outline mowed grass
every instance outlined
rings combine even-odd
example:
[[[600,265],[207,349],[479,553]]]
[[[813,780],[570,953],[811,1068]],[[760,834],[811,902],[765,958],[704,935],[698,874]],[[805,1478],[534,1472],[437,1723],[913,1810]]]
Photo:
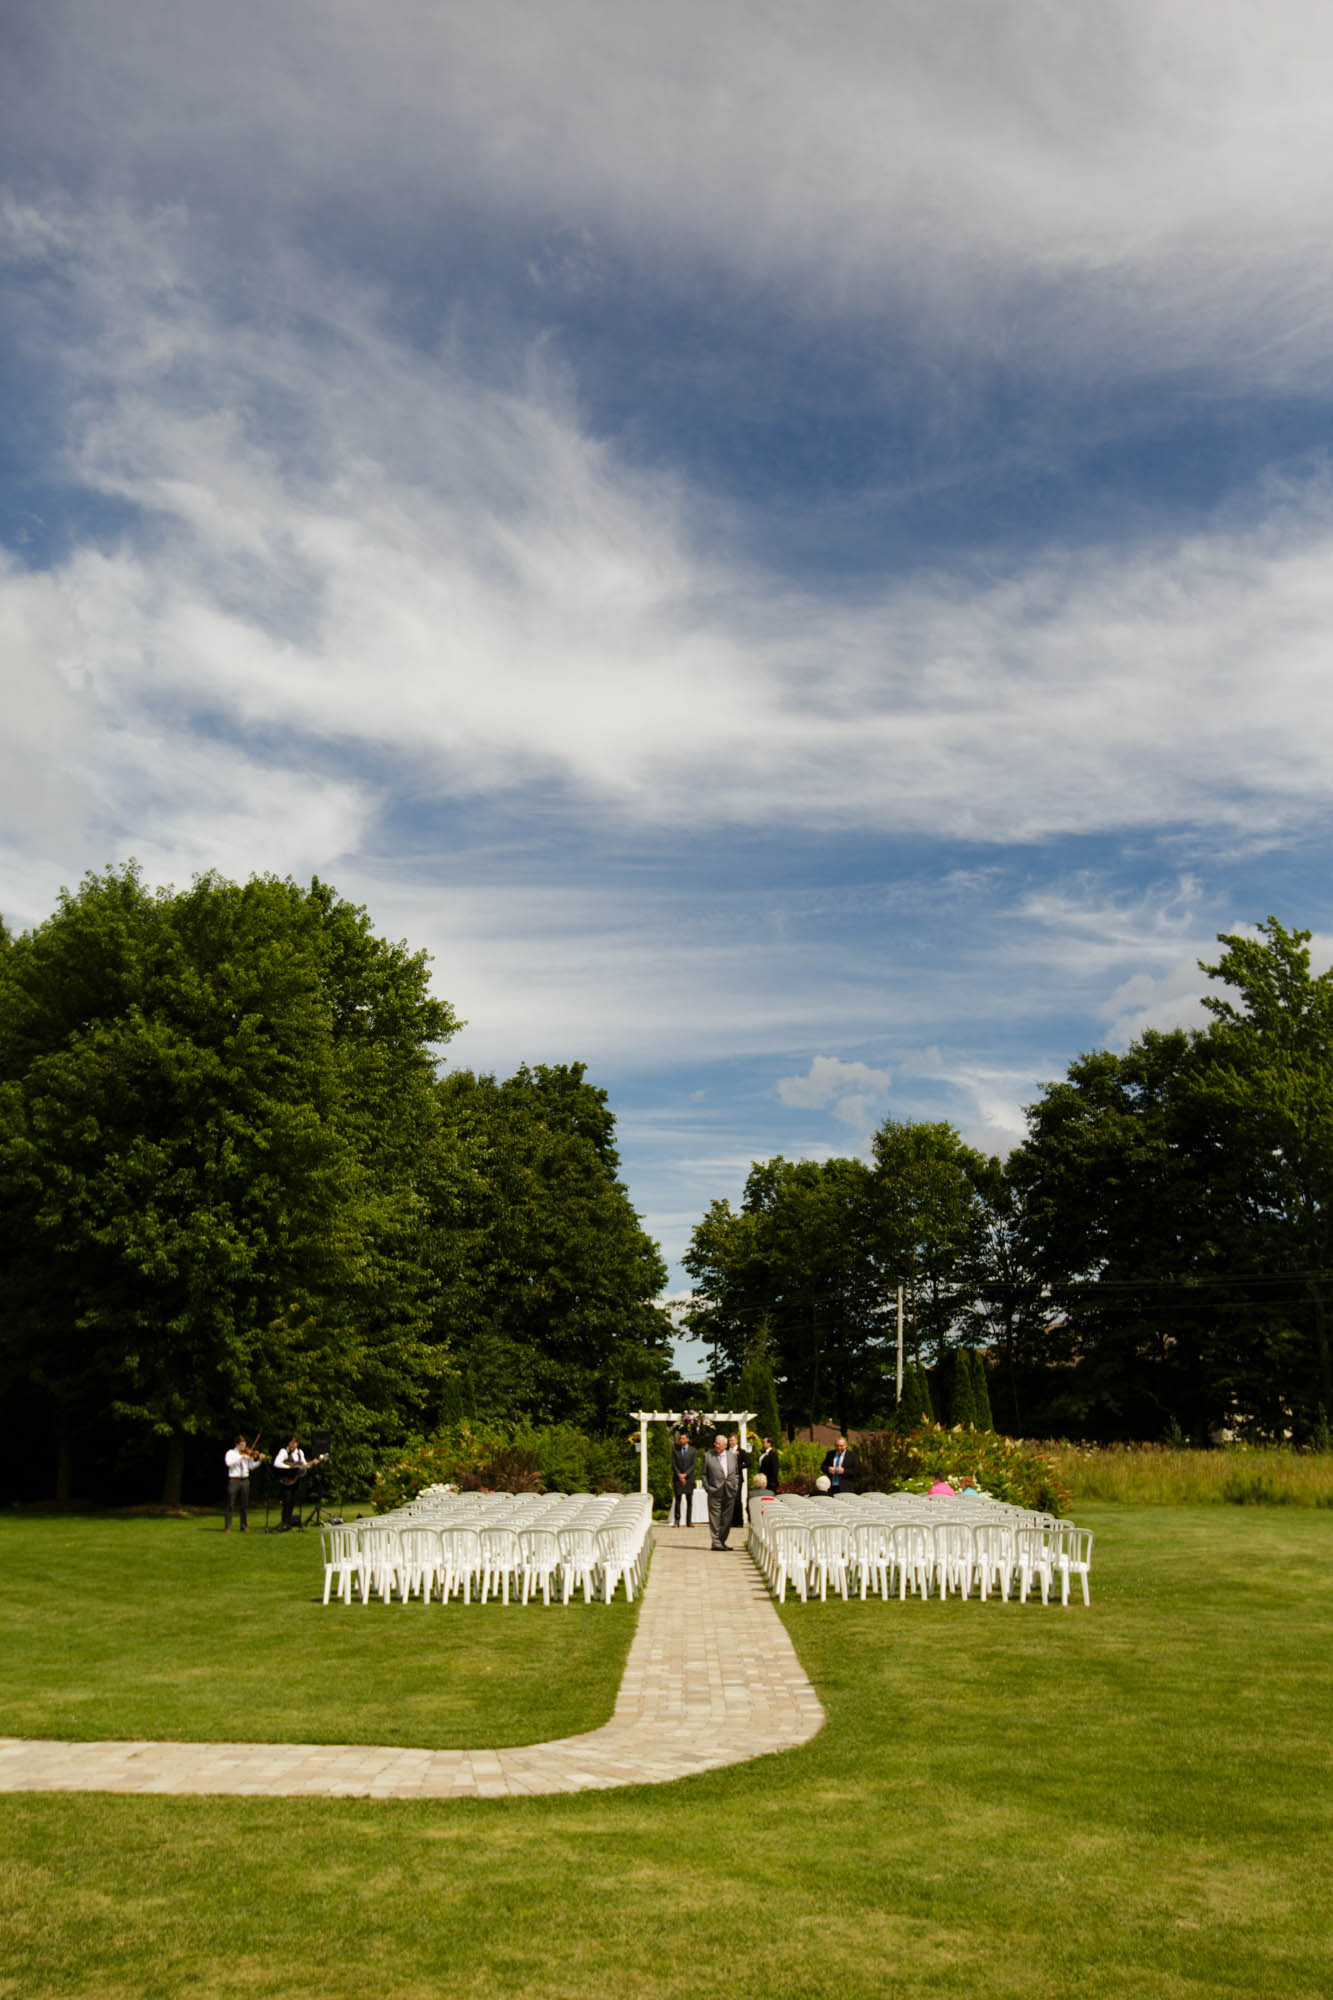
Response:
[[[215,1518],[26,1517],[0,1514],[0,1734],[72,1738],[351,1742],[428,1747],[517,1744],[598,1727],[613,1708],[637,1610],[624,1604],[564,1607],[399,1603],[324,1607],[319,1534],[225,1536]],[[508,1643],[516,1620],[524,1621],[522,1644]]]
[[[448,1804],[23,1796],[1,1801],[0,1996],[113,2000],[284,1994],[294,1984],[334,1997],[578,2000],[603,1993],[662,2000],[720,1981],[735,2000],[817,2000],[823,1995],[1112,2000],[1227,1995],[1309,2000],[1333,1991],[1330,1897],[1333,1516],[1290,1509],[1080,1509],[1098,1533],[1092,1609],[988,1604],[788,1605],[782,1615],[828,1707],[827,1728],[804,1749],[672,1786],[563,1798]],[[504,1634],[516,1649],[529,1643],[527,1620]]]

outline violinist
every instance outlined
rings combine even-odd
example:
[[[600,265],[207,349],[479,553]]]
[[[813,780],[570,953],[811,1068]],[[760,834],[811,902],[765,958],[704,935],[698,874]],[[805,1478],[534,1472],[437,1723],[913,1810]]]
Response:
[[[251,1467],[263,1461],[267,1455],[249,1446],[244,1436],[238,1436],[233,1448],[225,1453],[225,1462],[227,1473],[227,1500],[224,1532],[231,1532],[233,1512],[239,1506],[241,1534],[248,1531],[248,1511],[249,1479]]]

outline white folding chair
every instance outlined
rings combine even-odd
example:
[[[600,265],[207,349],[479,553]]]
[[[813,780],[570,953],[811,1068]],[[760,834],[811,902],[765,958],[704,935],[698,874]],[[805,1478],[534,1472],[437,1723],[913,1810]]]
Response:
[[[853,1574],[859,1586],[860,1599],[865,1601],[868,1581],[873,1581],[876,1591],[882,1597],[887,1594],[886,1575],[888,1557],[887,1544],[887,1532],[882,1524],[873,1521],[858,1523],[850,1532],[850,1558]]]
[[[895,1573],[898,1579],[900,1601],[906,1601],[909,1587],[923,1597],[928,1596],[934,1563],[934,1547],[930,1532],[918,1524],[899,1522],[888,1527],[886,1539],[886,1570],[890,1594]]]
[[[799,1524],[772,1525],[773,1586],[780,1602],[784,1602],[788,1580],[792,1583],[803,1603],[807,1601],[810,1559],[807,1531]]]
[[[990,1588],[997,1583],[1003,1600],[1007,1602],[1015,1563],[1014,1534],[1012,1529],[999,1522],[984,1522],[973,1530],[976,1572],[982,1602],[987,1601]]]
[[[595,1534],[591,1529],[570,1528],[559,1530],[559,1539],[563,1580],[563,1604],[568,1605],[575,1587],[582,1587],[585,1603],[591,1603],[596,1592],[599,1555]]]
[[[1073,1523],[1063,1522],[1059,1524],[1056,1563],[1061,1579],[1062,1605],[1068,1607],[1071,1575],[1078,1576],[1081,1582],[1085,1607],[1090,1605],[1089,1581],[1093,1542],[1093,1531],[1077,1528]]]
[[[326,1526],[321,1529],[324,1576],[323,1604],[329,1604],[331,1584],[337,1578],[339,1600],[350,1604],[353,1578],[360,1582],[362,1569],[356,1528],[347,1526]]]
[[[848,1531],[840,1524],[814,1526],[808,1530],[811,1587],[818,1575],[820,1602],[826,1601],[827,1589],[830,1582],[839,1590],[845,1603],[848,1594],[847,1555]]]
[[[359,1537],[359,1549],[363,1605],[368,1604],[372,1591],[377,1590],[386,1603],[399,1583],[401,1564],[401,1551],[398,1531],[381,1523],[370,1529],[361,1529]]]
[[[627,1602],[633,1602],[636,1558],[633,1535],[626,1529],[607,1528],[598,1531],[595,1538],[598,1550],[603,1602],[610,1603],[621,1580],[624,1582]]]
[[[464,1606],[469,1604],[472,1584],[481,1578],[480,1530],[473,1526],[463,1527],[455,1525],[441,1534],[441,1546],[444,1568],[441,1589],[442,1601],[447,1603],[449,1597],[461,1588]]]
[[[442,1579],[443,1568],[439,1531],[428,1527],[416,1526],[401,1530],[399,1534],[401,1564],[399,1573],[402,1602],[406,1605],[415,1593],[420,1592],[423,1604],[429,1604],[437,1583]]]
[[[1027,1526],[1017,1529],[1015,1539],[1016,1563],[1018,1574],[1020,1602],[1025,1603],[1034,1578],[1040,1583],[1043,1606],[1048,1604],[1053,1573],[1058,1551],[1058,1529],[1054,1527],[1037,1527]]]
[[[489,1527],[481,1529],[479,1537],[480,1579],[480,1601],[484,1604],[491,1589],[501,1592],[503,1605],[509,1604],[510,1577],[518,1578],[521,1573],[522,1560],[518,1533],[512,1528]]]
[[[522,1562],[522,1603],[526,1606],[532,1587],[540,1584],[544,1602],[549,1608],[552,1577],[558,1575],[562,1564],[558,1534],[549,1528],[530,1528],[519,1531],[519,1539]]]

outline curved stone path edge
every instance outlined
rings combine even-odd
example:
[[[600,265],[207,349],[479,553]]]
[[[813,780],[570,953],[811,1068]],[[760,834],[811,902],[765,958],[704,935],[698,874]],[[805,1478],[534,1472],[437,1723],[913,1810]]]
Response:
[[[824,1711],[753,1564],[739,1545],[720,1555],[709,1547],[706,1528],[658,1528],[649,1576],[612,1719],[589,1734],[509,1749],[440,1750],[344,1745],[141,1742],[0,1738],[0,1792],[89,1791],[133,1794],[352,1797],[407,1799],[516,1797],[664,1783],[793,1748],[813,1738],[824,1722]]]

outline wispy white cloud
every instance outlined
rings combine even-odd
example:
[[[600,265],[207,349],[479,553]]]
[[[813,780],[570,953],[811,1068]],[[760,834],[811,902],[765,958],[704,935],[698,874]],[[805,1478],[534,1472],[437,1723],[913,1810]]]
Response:
[[[145,237],[122,212],[112,229],[62,216],[66,284],[82,291],[88,340],[71,353],[71,464],[89,489],[137,510],[113,546],[76,550],[50,578],[79,639],[58,667],[67,689],[97,704],[101,726],[187,732],[205,722],[299,744],[305,765],[352,748],[381,751],[425,783],[473,796],[539,782],[638,823],[851,825],[999,843],[1182,821],[1260,837],[1328,809],[1325,744],[1333,722],[1325,636],[1333,617],[1333,491],[1319,476],[1283,494],[1263,520],[1155,546],[1047,552],[1000,581],[944,571],[889,585],[874,601],[838,605],[759,573],[729,553],[715,518],[673,479],[629,467],[583,429],[567,384],[540,367],[502,387],[481,380],[447,349],[427,358],[395,339],[369,300],[329,295],[293,269],[291,314],[239,326],[202,297],[161,217]],[[32,581],[13,569],[0,582],[6,623],[34,617]],[[39,241],[43,230],[21,210],[11,228]],[[322,317],[324,339],[312,356],[308,321]]]
[[[854,592],[808,587],[764,568],[738,511],[595,431],[556,341],[478,332],[476,243],[504,265],[502,324],[613,294],[651,249],[654,282],[687,304],[724,295],[731,332],[816,321],[882,353],[885,407],[928,386],[918,420],[941,453],[902,482],[956,479],[952,447],[985,380],[1039,373],[1050,400],[1091,383],[1112,436],[1118,388],[1141,377],[1323,394],[1333,353],[1333,260],[1326,209],[1333,17],[1314,5],[1117,0],[1094,14],[1043,0],[961,0],[948,19],[909,0],[808,7],[502,0],[484,11],[398,0],[368,10],[297,0],[206,10],[147,0],[48,0],[27,26],[9,132],[23,188],[0,219],[13,325],[67,423],[58,453],[36,475],[96,503],[98,524],[43,571],[0,570],[0,856],[7,916],[41,917],[59,880],[134,851],[158,881],[210,867],[328,873],[389,931],[435,951],[437,986],[469,1020],[455,1053],[482,1066],[576,1057],[608,1069],[731,1064],[717,1100],[623,1128],[649,1174],[646,1206],[679,1248],[690,1204],[739,1187],[752,1157],[847,1150],[886,1108],[953,1119],[972,1142],[1002,1152],[1072,1036],[1120,1039],[1197,1010],[1195,962],[1233,922],[1211,864],[1327,822],[1333,485],[1321,464],[1247,494],[1188,534],[1163,525],[986,567],[962,555]],[[733,886],[721,845],[713,889],[611,884],[576,856],[558,869],[397,844],[403,800],[522,803],[595,847],[735,829],[973,842],[928,896],[893,881],[809,899]],[[1073,877],[1048,852],[1063,837],[1168,830],[1199,861],[1193,878],[1126,890],[1155,860]],[[1052,887],[1020,893],[974,852],[1025,843]]]
[[[527,263],[543,280],[587,289],[604,257],[652,242],[658,263],[708,263],[788,294],[795,310],[880,310],[892,299],[957,354],[979,345],[1020,367],[1038,346],[1045,366],[1133,371],[1166,357],[1307,380],[1328,356],[1333,285],[1326,203],[1333,22],[1315,0],[1237,0],[1221,12],[1212,0],[1118,0],[1093,11],[1050,0],[956,0],[947,18],[910,0],[854,0],[817,18],[795,0],[749,9],[637,0],[609,9],[593,0],[495,0],[484,12],[422,0],[385,0],[372,11],[303,0],[238,0],[222,14],[149,0],[48,0],[21,53],[30,68],[10,110],[24,159],[57,159],[71,176],[230,206],[254,234],[283,234],[338,215],[392,243],[434,243],[459,212],[548,241]]]

